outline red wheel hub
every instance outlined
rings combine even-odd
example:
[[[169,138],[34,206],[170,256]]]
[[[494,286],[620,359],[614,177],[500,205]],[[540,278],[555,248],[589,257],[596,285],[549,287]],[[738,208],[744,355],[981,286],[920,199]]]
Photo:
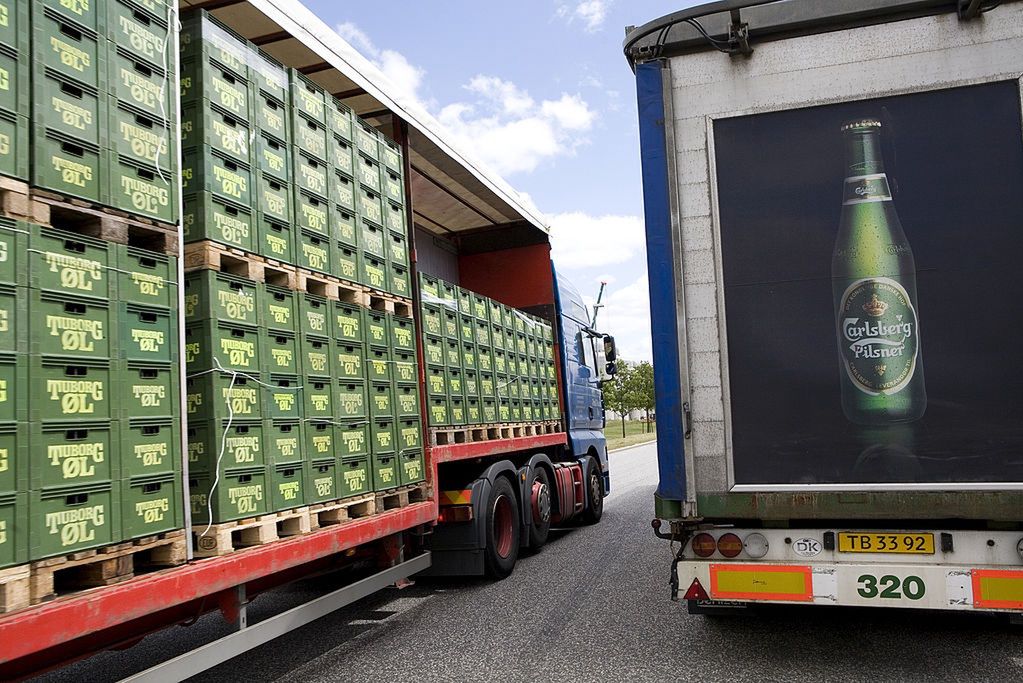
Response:
[[[551,514],[551,510],[550,489],[546,484],[536,478],[532,483],[531,496],[532,514],[534,523],[538,525],[545,524],[550,520]]]

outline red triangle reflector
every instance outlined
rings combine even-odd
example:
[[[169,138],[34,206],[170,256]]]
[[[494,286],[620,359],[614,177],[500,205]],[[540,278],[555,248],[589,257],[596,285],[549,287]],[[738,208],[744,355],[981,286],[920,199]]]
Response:
[[[700,583],[699,580],[694,578],[693,582],[685,594],[683,600],[710,600],[709,596]]]

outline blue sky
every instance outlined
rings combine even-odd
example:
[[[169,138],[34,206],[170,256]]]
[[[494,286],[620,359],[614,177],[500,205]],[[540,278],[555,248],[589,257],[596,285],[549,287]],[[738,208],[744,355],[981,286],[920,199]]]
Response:
[[[595,296],[602,278],[609,283],[598,326],[615,334],[624,356],[631,360],[650,360],[639,156],[633,78],[621,51],[625,25],[637,25],[693,3],[683,0],[631,3],[618,0],[530,0],[516,3],[465,1],[395,3],[392,11],[382,11],[379,3],[340,3],[333,0],[304,0],[308,7],[385,73],[399,91],[414,97],[446,126],[460,147],[504,177],[516,191],[527,194],[551,223],[555,265],[586,295]]]

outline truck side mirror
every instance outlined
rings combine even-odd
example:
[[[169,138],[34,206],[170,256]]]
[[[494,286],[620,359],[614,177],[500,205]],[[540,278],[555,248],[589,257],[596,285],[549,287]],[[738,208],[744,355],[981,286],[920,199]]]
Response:
[[[614,363],[617,359],[617,352],[615,340],[612,335],[605,334],[603,336],[604,354],[608,363]]]

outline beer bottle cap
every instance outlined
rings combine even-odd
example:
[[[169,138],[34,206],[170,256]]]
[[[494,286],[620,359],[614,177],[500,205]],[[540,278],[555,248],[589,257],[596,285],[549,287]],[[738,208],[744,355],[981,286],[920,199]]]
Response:
[[[881,122],[876,119],[860,119],[845,123],[841,128],[843,132],[856,129],[869,128],[881,128]]]

